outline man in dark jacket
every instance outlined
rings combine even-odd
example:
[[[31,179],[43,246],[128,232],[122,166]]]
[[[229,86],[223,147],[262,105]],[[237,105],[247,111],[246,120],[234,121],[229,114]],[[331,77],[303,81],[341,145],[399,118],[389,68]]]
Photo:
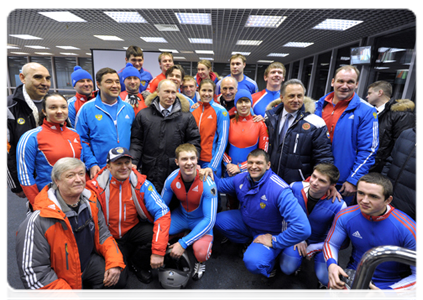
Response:
[[[333,163],[333,159],[330,140],[327,133],[327,128],[324,120],[314,114],[314,101],[309,98],[305,98],[305,88],[302,82],[297,79],[291,79],[283,84],[280,93],[280,99],[274,101],[269,104],[265,116],[265,122],[267,126],[269,135],[269,151],[272,170],[289,184],[295,181],[303,181],[311,175],[314,166],[320,163],[326,162]]]
[[[160,82],[157,91],[146,98],[146,104],[148,107],[140,111],[137,115],[132,127],[130,152],[133,158],[133,164],[140,170],[142,174],[146,175],[148,180],[153,183],[159,193],[161,192],[165,180],[170,173],[177,168],[175,161],[175,150],[180,144],[189,143],[194,145],[200,154],[200,134],[194,117],[189,111],[190,107],[189,103],[184,96],[177,94],[176,84],[170,80],[165,79]]]
[[[416,128],[411,128],[403,131],[396,141],[391,154],[392,158],[392,162],[387,172],[387,176],[391,181],[393,185],[393,196],[392,205],[402,211],[409,215],[412,219],[416,220]]]
[[[379,128],[379,147],[375,159],[375,164],[370,168],[369,172],[382,172],[383,168],[386,164],[396,141],[402,131],[415,126],[415,117],[414,112],[415,104],[411,101],[407,99],[394,100],[394,98],[390,99],[392,95],[392,87],[390,83],[385,81],[376,81],[369,86],[367,98],[368,102],[376,108],[378,116]]]
[[[50,81],[51,77],[48,70],[39,63],[27,63],[22,68],[22,72],[18,75],[23,84],[17,87],[13,95],[8,96],[7,100],[8,114],[8,125],[7,123],[8,135],[7,176],[8,180],[8,185],[13,193],[22,198],[26,197],[21,187],[17,176],[16,153],[16,149],[19,139],[25,132],[38,126],[38,118],[42,108],[42,100],[49,90],[51,82]]]

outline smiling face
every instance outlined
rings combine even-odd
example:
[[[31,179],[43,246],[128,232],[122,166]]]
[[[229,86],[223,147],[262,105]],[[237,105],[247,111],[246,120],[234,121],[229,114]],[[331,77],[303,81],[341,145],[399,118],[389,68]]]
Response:
[[[60,175],[60,179],[54,181],[58,188],[60,193],[64,200],[75,198],[80,196],[84,189],[86,181],[85,176],[85,166],[80,166],[75,168],[68,170],[64,172]],[[73,204],[68,202],[67,202],[69,204]]]
[[[267,75],[264,76],[264,81],[267,82],[267,86],[272,88],[273,89],[280,89],[280,87],[284,79],[284,77],[283,70],[279,68],[273,68],[275,69],[270,69]]]
[[[35,63],[31,63],[24,66],[23,71],[19,75],[21,82],[25,84],[26,90],[31,99],[36,100],[40,100],[46,95],[49,90],[51,83],[51,77],[48,70],[43,66],[39,64]]]
[[[175,68],[166,78],[174,82],[178,88],[181,86],[182,82],[182,73],[179,69]]]
[[[66,99],[58,95],[54,95],[47,97],[45,101],[45,111],[43,108],[43,113],[46,117],[46,119],[48,122],[60,124],[64,124],[64,123],[68,117],[68,105]]]
[[[237,93],[237,84],[235,79],[231,77],[227,77],[223,79],[221,83],[221,92],[222,96],[225,101],[234,101],[236,93]]]
[[[94,88],[93,81],[90,79],[82,79],[78,81],[75,84],[74,88],[76,91],[78,93],[85,96],[90,96],[92,93]]]
[[[141,69],[143,65],[144,60],[142,56],[135,56],[131,54],[128,60],[125,56],[125,59],[126,63],[130,62],[137,70],[141,70]]]
[[[135,76],[129,76],[125,78],[124,82],[126,91],[131,95],[135,95],[138,94],[141,82],[139,78]]]
[[[199,63],[198,62],[197,71],[198,76],[202,79],[206,79],[209,78],[210,70],[208,67],[203,64]]]
[[[289,113],[292,113],[297,111],[302,107],[304,99],[304,92],[303,87],[299,84],[288,84],[285,89],[285,90],[284,94],[281,94],[280,97],[284,105],[285,110]]]
[[[181,151],[178,156],[175,160],[176,165],[179,166],[182,178],[186,181],[192,181],[195,177],[197,173],[196,168],[198,160],[196,153],[193,151]]]
[[[172,57],[167,55],[163,55],[160,60],[159,65],[160,69],[161,69],[163,74],[165,74],[165,73],[170,67],[174,65],[173,59]]]
[[[187,80],[185,79],[181,87],[181,90],[183,94],[192,99],[194,98],[196,90],[196,82],[193,80]]]
[[[127,179],[130,175],[132,167],[132,159],[128,157],[122,157],[116,160],[117,161],[107,163],[107,169],[109,170],[113,177],[120,181],[123,181]]]
[[[101,82],[97,82],[101,95],[101,99],[103,102],[110,103],[114,103],[119,95],[121,90],[120,81],[119,77],[117,73],[107,73],[102,76]]]
[[[363,181],[359,181],[357,187],[357,202],[360,208],[361,212],[371,216],[378,216],[384,213],[388,204],[392,201],[392,196],[389,196],[386,200],[384,196],[384,191],[382,186],[378,184],[370,183]]]
[[[201,84],[199,92],[201,102],[208,103],[213,100],[214,93],[214,89],[212,84],[210,83],[203,83],[205,84]]]
[[[334,90],[334,102],[335,104],[339,101],[347,100],[353,96],[355,90],[358,86],[358,82],[357,73],[353,70],[345,69],[347,70],[342,70],[337,73],[331,84]]]
[[[250,155],[247,159],[247,167],[250,177],[255,181],[259,181],[264,174],[270,167],[270,162],[266,162],[266,158],[262,155],[254,156]]]
[[[251,102],[250,99],[246,98],[242,98],[237,101],[236,108],[239,116],[244,117],[250,115],[251,106]]]

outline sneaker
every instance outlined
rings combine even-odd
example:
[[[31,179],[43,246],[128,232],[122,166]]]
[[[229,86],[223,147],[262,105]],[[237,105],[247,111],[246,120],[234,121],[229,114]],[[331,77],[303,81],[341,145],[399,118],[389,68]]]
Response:
[[[143,270],[137,269],[137,267],[133,264],[131,264],[131,268],[132,270],[135,274],[139,281],[145,284],[149,284],[153,279],[153,275],[151,270]]]
[[[204,263],[197,262],[196,264],[195,262],[194,271],[192,277],[193,280],[196,281],[200,280],[203,276],[205,272],[205,267],[206,267]]]

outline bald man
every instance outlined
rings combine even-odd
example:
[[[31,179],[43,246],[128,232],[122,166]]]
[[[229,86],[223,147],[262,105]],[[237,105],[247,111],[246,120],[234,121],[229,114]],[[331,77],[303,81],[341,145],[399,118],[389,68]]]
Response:
[[[49,71],[41,64],[32,62],[25,64],[22,68],[22,72],[18,75],[23,84],[17,87],[13,95],[9,95],[7,99],[8,113],[8,130],[7,134],[8,144],[8,185],[15,194],[22,198],[26,197],[20,186],[17,176],[16,153],[16,147],[20,138],[25,132],[38,126],[38,114],[41,110],[42,100],[49,90],[51,83],[51,77]]]

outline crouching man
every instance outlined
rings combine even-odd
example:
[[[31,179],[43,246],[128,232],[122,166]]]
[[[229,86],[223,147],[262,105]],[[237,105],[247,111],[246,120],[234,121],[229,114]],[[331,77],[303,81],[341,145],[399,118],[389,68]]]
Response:
[[[122,270],[125,266],[122,255],[114,239],[107,228],[101,208],[95,194],[85,188],[85,164],[78,159],[66,157],[57,161],[52,170],[52,182],[43,189],[34,200],[34,212],[28,216],[20,226],[17,233],[16,247],[17,261],[21,279],[26,289],[49,289],[124,288],[127,282],[120,276]]]

